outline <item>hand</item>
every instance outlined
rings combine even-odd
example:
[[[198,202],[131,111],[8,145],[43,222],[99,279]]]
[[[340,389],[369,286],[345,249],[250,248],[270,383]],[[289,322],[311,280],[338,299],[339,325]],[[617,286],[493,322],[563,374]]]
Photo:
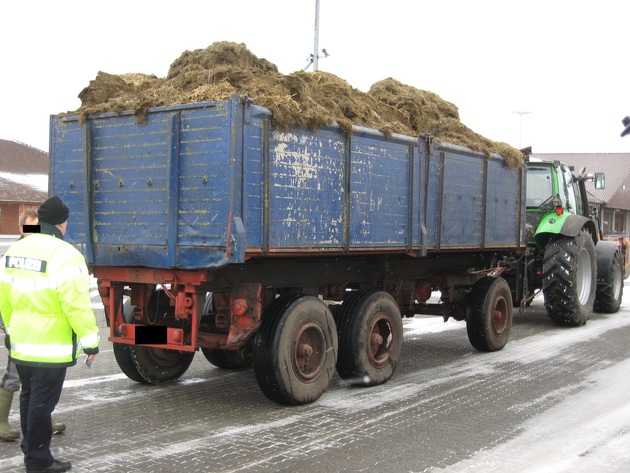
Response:
[[[86,356],[86,358],[84,362],[87,366],[89,368],[90,368],[96,356],[96,354],[94,354]]]

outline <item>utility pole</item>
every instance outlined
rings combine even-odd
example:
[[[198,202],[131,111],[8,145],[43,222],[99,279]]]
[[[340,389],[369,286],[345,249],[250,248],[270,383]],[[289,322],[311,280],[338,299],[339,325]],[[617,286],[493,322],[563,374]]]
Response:
[[[319,0],[316,0],[315,15],[314,39],[313,65],[313,71],[318,71],[318,67],[319,33]]]
[[[523,115],[532,113],[529,111],[515,111],[514,113],[519,115],[519,149],[523,148],[522,147],[522,123]]]
[[[314,40],[314,49],[312,54],[307,59],[307,63],[303,70],[307,70],[312,64],[313,68],[313,72],[318,71],[319,47],[319,8],[320,0],[316,0],[315,17]],[[329,53],[325,49],[321,49],[324,58],[329,56]]]

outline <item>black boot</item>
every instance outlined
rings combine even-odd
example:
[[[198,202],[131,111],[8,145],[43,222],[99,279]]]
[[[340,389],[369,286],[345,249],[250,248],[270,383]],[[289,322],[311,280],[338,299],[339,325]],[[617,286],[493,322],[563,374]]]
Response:
[[[26,473],[59,473],[67,471],[71,469],[71,463],[67,461],[54,460],[52,464],[44,468],[26,468]]]

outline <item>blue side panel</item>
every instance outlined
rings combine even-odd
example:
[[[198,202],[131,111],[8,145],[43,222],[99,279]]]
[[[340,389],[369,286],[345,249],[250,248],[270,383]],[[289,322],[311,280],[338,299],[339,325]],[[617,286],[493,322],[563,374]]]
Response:
[[[479,247],[482,242],[482,225],[484,213],[484,159],[479,156],[465,154],[447,150],[444,159],[443,175],[444,182],[442,200],[442,219],[440,243],[440,248],[459,247]]]
[[[150,110],[146,124],[139,124],[132,114],[105,114],[91,117],[83,127],[74,119],[52,119],[52,189],[71,205],[72,214],[68,239],[86,254],[88,261],[100,265],[188,268],[211,267],[225,261],[229,214],[231,216],[233,172],[240,176],[241,153],[236,157],[232,146],[233,136],[240,135],[238,126],[232,127],[232,101],[224,101],[188,106],[166,107]],[[86,175],[90,176],[86,186]]]
[[[431,152],[426,158],[428,161],[428,171],[426,193],[426,204],[425,217],[427,236],[427,240],[426,245],[428,249],[436,248],[438,237],[438,230],[440,223],[440,216],[439,212],[440,208],[441,182],[442,165],[439,153]]]
[[[502,160],[492,159],[488,161],[488,174],[486,190],[486,217],[485,242],[486,246],[512,246],[515,241],[519,241],[519,233],[520,197],[519,187],[515,184],[519,182],[519,175],[523,169],[507,167]]]
[[[204,246],[225,248],[229,209],[229,182],[230,130],[226,126],[228,109],[219,101],[219,107],[181,111],[181,125],[179,159],[179,224],[178,245],[198,247]]]
[[[392,141],[384,141],[381,136],[355,135],[352,140],[351,155],[351,194],[350,247],[398,247],[407,245],[409,233],[409,204],[410,168],[409,144]]]
[[[270,110],[236,98],[232,100],[153,108],[142,126],[131,113],[93,115],[81,126],[77,117],[51,118],[51,192],[60,196],[71,208],[67,239],[83,252],[90,265],[196,269],[245,262],[246,252],[263,255],[278,252],[296,252],[313,255],[327,252],[398,250],[424,254],[430,251],[519,246],[522,240],[522,170],[506,167],[500,157],[487,157],[464,148],[397,135],[386,137],[374,130],[356,127],[348,137],[338,128],[273,130]]]
[[[92,170],[94,243],[96,252],[106,251],[107,245],[132,245],[167,246],[167,209],[169,197],[167,185],[168,163],[168,134],[169,116],[152,114],[146,125],[140,126],[133,115],[119,117],[114,121],[106,117],[92,119],[87,124],[90,128],[91,142],[90,146]]]
[[[273,131],[270,138],[269,161],[269,244],[271,248],[283,249],[290,248],[326,248],[341,247],[343,243],[344,169],[344,138],[339,131],[322,129],[317,131],[295,130],[288,132]]]
[[[243,148],[244,152],[243,163],[243,219],[247,236],[247,247],[252,248],[259,248],[263,247],[264,231],[263,221],[264,203],[264,187],[267,180],[264,170],[265,145],[268,141],[269,129],[268,123],[271,118],[270,112],[262,107],[250,106],[247,110],[248,115],[246,120],[248,124],[244,138]]]
[[[424,168],[421,157],[420,151],[418,146],[413,146],[413,173],[412,204],[412,216],[410,233],[412,236],[412,245],[417,247],[422,244],[421,223],[421,217],[423,213],[423,209],[424,201],[423,197],[424,191],[421,186],[424,178]]]
[[[51,181],[50,190],[51,195],[59,195],[68,206],[70,210],[70,215],[66,234],[64,239],[77,247],[89,260],[91,256],[87,254],[87,246],[89,222],[87,201],[87,193],[86,168],[83,151],[83,144],[84,130],[76,119],[65,119],[51,118],[51,144],[50,177]]]

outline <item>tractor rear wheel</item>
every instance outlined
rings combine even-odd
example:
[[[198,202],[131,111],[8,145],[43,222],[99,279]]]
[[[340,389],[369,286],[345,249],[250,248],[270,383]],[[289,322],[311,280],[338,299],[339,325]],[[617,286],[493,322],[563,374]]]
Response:
[[[581,326],[587,322],[593,309],[596,292],[596,275],[597,277],[595,246],[592,237],[586,230],[582,230],[578,235],[572,238],[561,238],[550,242],[546,248],[543,264],[543,291],[546,309],[553,322],[559,325],[570,326]]]
[[[612,257],[610,257],[609,249],[606,248],[608,242],[600,241],[595,249],[598,254],[598,259],[597,290],[594,305],[594,311],[602,313],[615,313],[619,311],[622,301],[624,282],[624,256],[620,246],[615,247],[612,251]],[[603,252],[609,254],[600,255],[600,245],[604,248]]]

